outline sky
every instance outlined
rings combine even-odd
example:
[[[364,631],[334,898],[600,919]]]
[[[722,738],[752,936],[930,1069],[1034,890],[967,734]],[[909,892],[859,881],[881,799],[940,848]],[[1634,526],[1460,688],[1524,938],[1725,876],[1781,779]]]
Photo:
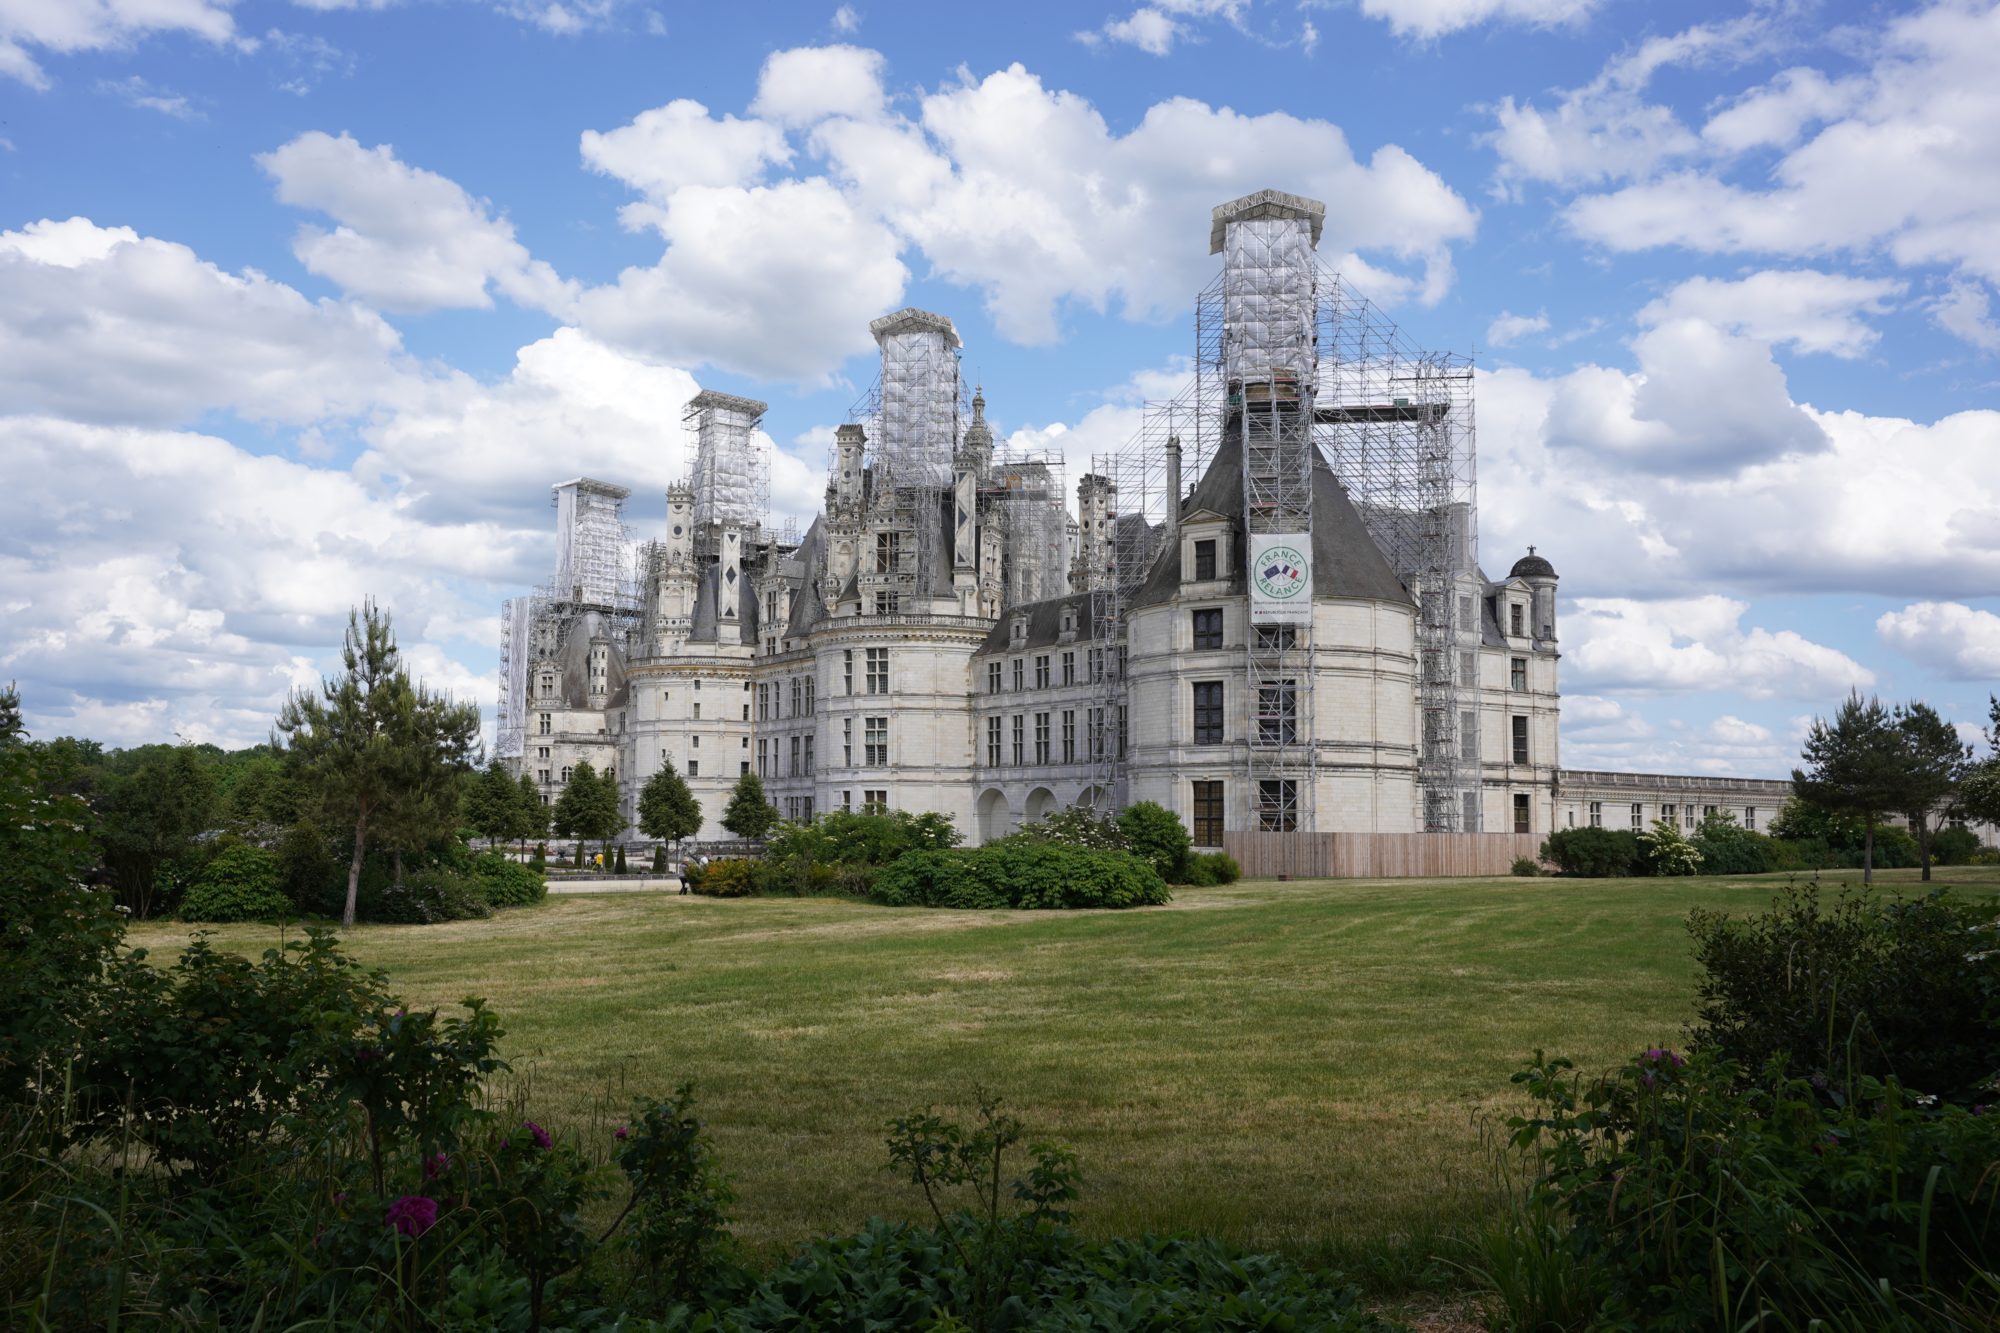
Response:
[[[1973,736],[2000,675],[2000,15],[1991,3],[1710,5],[1629,0],[1175,0],[993,4],[685,4],[670,0],[0,0],[0,678],[18,680],[31,732],[131,745],[180,737],[232,746],[261,741],[283,696],[331,671],[349,607],[370,596],[391,608],[408,661],[433,686],[494,706],[500,600],[547,578],[554,559],[549,485],[582,474],[630,485],[636,534],[659,535],[666,485],[689,469],[680,408],[701,387],[767,400],[775,511],[806,520],[819,505],[832,433],[876,374],[868,320],[908,304],[950,315],[1001,436],[1063,453],[1071,482],[1187,376],[1212,205],[1266,187],[1326,202],[1322,258],[1421,345],[1476,358],[1481,563],[1497,577],[1532,543],[1559,571],[1565,766],[1784,777],[1806,726],[1851,690],[1931,702]]]

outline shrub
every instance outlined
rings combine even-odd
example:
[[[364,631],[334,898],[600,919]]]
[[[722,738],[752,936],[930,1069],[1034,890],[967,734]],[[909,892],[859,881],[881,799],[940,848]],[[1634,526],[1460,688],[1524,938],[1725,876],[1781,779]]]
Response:
[[[1227,853],[1213,853],[1192,853],[1189,857],[1183,881],[1189,887],[1204,887],[1230,884],[1240,878],[1240,867]]]
[[[1639,873],[1640,851],[1637,835],[1628,830],[1617,830],[1598,827],[1563,829],[1546,838],[1539,852],[1541,860],[1557,866],[1561,874],[1582,877],[1626,877]]]
[[[1943,866],[1958,866],[1972,864],[1974,857],[1982,847],[1977,836],[1964,826],[1947,826],[1936,833],[1930,842],[1933,864]]]
[[[180,910],[181,919],[194,922],[227,922],[286,918],[293,915],[293,904],[280,887],[280,865],[278,856],[248,844],[240,843],[230,846],[213,858],[184,896]]]
[[[1156,905],[1171,900],[1167,885],[1150,864],[1130,853],[1042,844],[1011,844],[1002,842],[975,849],[911,853],[877,872],[869,896],[885,905],[966,908],[1078,908]]]
[[[661,875],[667,872],[668,867],[667,854],[664,845],[654,847],[651,862],[651,873],[655,875]]]
[[[1510,868],[1510,874],[1516,877],[1537,877],[1541,874],[1540,865],[1536,859],[1528,857],[1520,857],[1513,861]]]
[[[2000,1028],[1994,1002],[2000,998],[2000,951],[1993,950],[1993,908],[1956,904],[1937,894],[1914,901],[1845,895],[1827,910],[1809,886],[1786,892],[1771,912],[1742,919],[1698,908],[1687,921],[1703,972],[1694,1042],[1753,1071],[1778,1058],[1789,1073],[1846,1087],[1857,1076],[1890,1077],[1925,1093],[1968,1102],[1990,1098],[1982,1089],[2000,1067]]]
[[[1991,1315],[1992,1296],[1980,1271],[2000,1236],[2000,1217],[1982,1197],[1982,1180],[2000,1152],[2000,1116],[1925,1108],[1894,1081],[1858,1080],[1854,1099],[1832,1099],[1813,1082],[1769,1071],[1756,1076],[1730,1060],[1653,1048],[1617,1072],[1579,1086],[1567,1061],[1538,1058],[1514,1078],[1538,1103],[1535,1115],[1510,1119],[1514,1144],[1531,1153],[1538,1171],[1529,1216],[1561,1217],[1559,1236],[1599,1298],[1590,1327],[1690,1329],[1771,1327],[1922,1328],[1961,1326],[1951,1316],[1975,1299]]]
[[[1700,873],[1707,875],[1731,875],[1759,873],[1779,869],[1775,840],[1755,831],[1742,828],[1728,811],[1719,811],[1704,817],[1692,839],[1700,858]]]
[[[491,915],[483,882],[473,876],[433,865],[407,872],[401,885],[380,877],[364,883],[358,899],[357,916],[368,921],[398,924],[427,924],[455,920],[484,918]]]
[[[726,858],[711,861],[706,866],[694,865],[687,866],[687,883],[691,893],[724,898],[748,897],[756,891],[759,862],[748,858]]]
[[[1127,807],[1118,813],[1116,822],[1131,852],[1150,862],[1162,879],[1171,882],[1181,882],[1192,845],[1191,835],[1176,814],[1155,802],[1143,801]]]
[[[621,875],[629,874],[625,845],[621,844],[617,845],[615,863],[615,873]]]
[[[544,874],[531,865],[525,866],[497,853],[485,853],[473,859],[470,869],[485,902],[494,908],[535,904],[545,900],[547,891]]]
[[[1043,820],[1027,823],[1005,840],[1077,846],[1105,850],[1129,850],[1127,838],[1114,819],[1097,815],[1085,807],[1073,806],[1052,813]]]
[[[1675,821],[1663,818],[1655,821],[1650,829],[1638,835],[1643,865],[1649,873],[1662,876],[1692,876],[1701,869],[1701,853],[1693,842],[1683,835]]]

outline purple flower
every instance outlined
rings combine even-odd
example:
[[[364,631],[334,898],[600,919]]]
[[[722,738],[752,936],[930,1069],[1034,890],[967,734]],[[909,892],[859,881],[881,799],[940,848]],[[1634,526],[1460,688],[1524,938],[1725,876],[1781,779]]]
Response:
[[[423,1166],[424,1178],[428,1181],[437,1179],[449,1169],[451,1164],[450,1158],[447,1153],[441,1151],[425,1160]]]
[[[1971,1108],[1971,1114],[1977,1116],[1985,1114],[1990,1108],[1987,1104],[1974,1104]]]
[[[617,1140],[622,1142],[629,1139],[630,1133],[629,1126],[625,1125],[621,1125],[615,1129],[614,1136]]]
[[[345,1207],[349,1200],[350,1196],[349,1192],[345,1190],[341,1190],[336,1192],[332,1197],[332,1203],[337,1207]]]
[[[535,1121],[523,1122],[522,1127],[530,1132],[536,1148],[545,1150],[552,1147],[552,1138],[547,1131]]]
[[[386,1225],[411,1238],[420,1237],[437,1222],[438,1205],[435,1200],[425,1196],[400,1196],[390,1207],[385,1220]]]

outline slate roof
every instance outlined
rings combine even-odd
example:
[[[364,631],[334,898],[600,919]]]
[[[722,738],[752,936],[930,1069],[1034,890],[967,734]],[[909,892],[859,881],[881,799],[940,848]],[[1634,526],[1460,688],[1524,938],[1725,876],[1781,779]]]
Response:
[[[1414,606],[1414,600],[1371,537],[1343,487],[1323,459],[1316,459],[1313,474],[1313,572],[1315,597],[1386,601]],[[1241,442],[1228,439],[1221,444],[1192,493],[1181,504],[1182,515],[1204,510],[1232,516],[1227,591],[1240,596],[1248,587],[1243,566]],[[1179,542],[1166,544],[1128,604],[1134,608],[1162,604],[1177,594],[1182,582]]]
[[[1079,642],[1090,638],[1092,622],[1092,595],[1088,593],[1073,593],[1057,598],[1018,605],[1003,611],[988,637],[976,651],[976,655],[1013,652],[1047,647],[1061,643],[1062,612],[1067,608],[1076,612],[1074,641]],[[1017,643],[1011,636],[1011,627],[1016,618],[1023,615],[1028,617],[1025,638]]]

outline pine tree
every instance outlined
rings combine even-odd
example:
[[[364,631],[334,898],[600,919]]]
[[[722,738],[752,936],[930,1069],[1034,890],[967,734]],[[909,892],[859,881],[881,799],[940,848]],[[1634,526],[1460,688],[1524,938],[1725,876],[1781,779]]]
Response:
[[[1864,822],[1864,884],[1872,884],[1872,861],[1875,827],[1886,814],[1901,807],[1907,766],[1903,741],[1888,711],[1873,696],[1864,701],[1856,690],[1839,708],[1831,722],[1815,718],[1801,753],[1809,768],[1793,772],[1794,791],[1802,800],[1826,810],[1853,815]]]
[[[1919,844],[1923,881],[1931,880],[1932,821],[1956,793],[1971,767],[1971,746],[1962,741],[1955,728],[1926,703],[1915,701],[1895,708],[1894,719],[1905,750],[1901,807]]]
[[[616,849],[615,872],[619,875],[624,875],[628,873],[628,868],[625,845],[621,843]]]
[[[510,814],[510,837],[519,839],[525,853],[527,839],[543,840],[549,833],[550,811],[535,783],[524,770],[518,781]]]
[[[574,766],[552,808],[552,826],[557,836],[574,838],[578,843],[580,865],[582,843],[589,834],[592,810],[595,803],[598,781],[594,767],[585,759]]]
[[[756,840],[765,836],[778,820],[778,811],[767,801],[762,781],[755,772],[745,772],[736,783],[721,822],[725,828],[745,839]]]
[[[646,782],[637,800],[638,829],[649,838],[677,842],[698,833],[704,820],[699,804],[685,781],[669,761]]]
[[[0,690],[0,746],[18,743],[24,738],[25,732],[17,683],[10,682],[8,686]]]
[[[437,800],[436,786],[468,767],[479,724],[478,710],[412,685],[395,646],[390,616],[371,601],[351,614],[342,650],[343,674],[324,680],[318,690],[301,690],[286,701],[276,722],[273,744],[280,733],[299,763],[301,775],[323,810],[354,831],[342,925],[353,925],[361,869],[372,827],[380,822],[402,836],[417,823],[426,802]]]

